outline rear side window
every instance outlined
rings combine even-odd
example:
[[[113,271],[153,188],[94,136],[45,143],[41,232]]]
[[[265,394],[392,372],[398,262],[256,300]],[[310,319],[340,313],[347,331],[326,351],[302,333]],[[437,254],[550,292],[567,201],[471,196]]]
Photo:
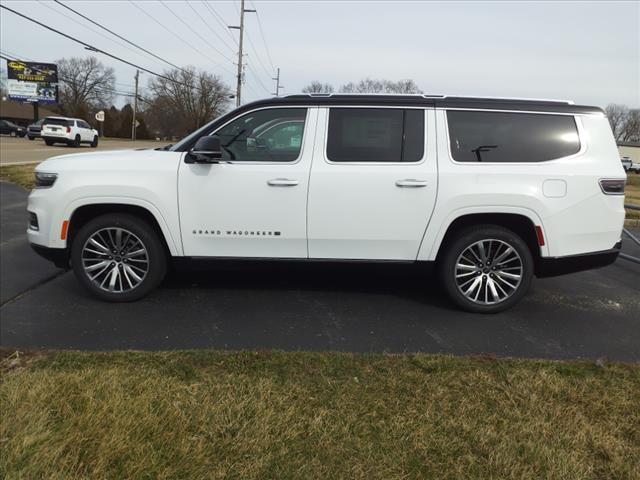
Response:
[[[563,115],[467,111],[448,111],[447,115],[450,139],[450,148],[454,160],[461,162],[539,162],[551,160],[575,154],[580,150],[580,142],[574,116]]]
[[[424,110],[416,109],[335,108],[330,110],[327,149],[327,158],[334,162],[416,162],[422,159],[424,151]]]
[[[68,126],[73,126],[73,121],[71,120],[62,119],[54,118],[48,118],[44,119],[43,125],[47,125]]]

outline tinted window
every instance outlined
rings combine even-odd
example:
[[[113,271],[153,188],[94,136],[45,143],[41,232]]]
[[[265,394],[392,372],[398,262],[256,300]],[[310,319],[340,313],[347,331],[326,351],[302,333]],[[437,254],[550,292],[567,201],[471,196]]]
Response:
[[[244,115],[223,127],[214,134],[220,138],[223,152],[222,160],[231,161],[245,161],[288,162],[296,160],[300,153],[307,110],[303,108],[293,108],[289,109],[269,109],[261,110]]]
[[[461,162],[541,162],[575,154],[581,149],[575,120],[572,116],[561,115],[467,111],[447,111],[451,152],[454,159]]]
[[[64,119],[52,118],[45,118],[43,122],[43,125],[48,125],[69,126],[73,126],[73,121]]]
[[[336,162],[414,162],[418,161],[423,157],[424,147],[424,110],[381,109],[359,108],[336,108],[330,110],[327,149],[327,155],[330,160]]]
[[[91,127],[87,122],[83,121],[78,121],[78,126],[82,128],[89,129],[91,129]]]

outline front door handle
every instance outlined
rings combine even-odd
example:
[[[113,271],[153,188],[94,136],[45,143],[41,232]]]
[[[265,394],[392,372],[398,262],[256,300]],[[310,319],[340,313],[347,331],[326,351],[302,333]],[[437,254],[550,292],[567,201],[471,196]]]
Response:
[[[405,179],[401,180],[397,180],[394,184],[398,187],[409,188],[417,188],[426,187],[427,185],[427,181],[414,179]]]
[[[277,179],[272,179],[267,181],[268,186],[283,187],[287,187],[294,186],[298,185],[299,182],[297,180],[282,178],[275,178]]]

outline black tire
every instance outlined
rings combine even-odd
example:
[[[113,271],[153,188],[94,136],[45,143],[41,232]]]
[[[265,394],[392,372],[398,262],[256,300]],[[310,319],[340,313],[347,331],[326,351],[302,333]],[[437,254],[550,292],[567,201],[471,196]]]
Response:
[[[94,136],[93,140],[90,145],[93,148],[97,148],[98,144],[98,136]]]
[[[32,141],[36,138],[32,136],[28,136],[28,138],[31,142]]]
[[[100,216],[90,221],[79,230],[73,239],[71,250],[71,261],[74,272],[80,283],[92,294],[100,300],[112,302],[128,302],[137,300],[145,296],[160,284],[165,276],[167,268],[167,256],[161,240],[153,227],[146,221],[133,215],[121,213],[114,213]],[[84,246],[94,234],[106,228],[122,228],[134,234],[139,240],[147,251],[148,269],[142,280],[135,288],[122,292],[111,292],[104,289],[90,279],[84,269],[82,257]],[[110,266],[116,263],[112,262]]]
[[[75,140],[70,140],[68,141],[68,145],[75,148],[79,148],[81,144],[81,139],[79,135],[76,135],[74,139]]]
[[[443,285],[448,295],[457,306],[466,311],[476,313],[496,313],[510,308],[520,301],[529,289],[534,271],[534,264],[532,255],[527,245],[520,236],[508,229],[497,225],[478,225],[461,231],[444,246],[445,250],[438,262],[439,274]],[[478,271],[468,273],[469,277],[464,277],[457,281],[456,274],[467,275],[465,270],[457,269],[456,265],[461,254],[471,246],[483,240],[494,240],[489,247],[495,253],[498,244],[503,248],[502,252],[506,251],[505,243],[517,253],[522,268],[519,283],[509,279],[518,286],[511,291],[505,284],[501,284],[509,295],[504,299],[497,302],[487,285],[487,281],[498,285],[498,280],[503,281],[503,277],[497,278],[491,270],[499,267],[490,267],[491,263],[487,264],[478,263],[474,266]],[[477,301],[466,297],[460,288],[469,288],[464,283],[473,279],[476,275],[481,277],[478,291],[485,290],[481,294],[486,295],[484,303],[481,295]],[[488,252],[487,258],[489,262],[496,260],[491,258],[492,252]],[[496,303],[490,303],[485,300],[489,298]],[[464,284],[459,286],[458,281]],[[514,261],[518,263],[517,257]]]
[[[54,141],[47,139],[44,140],[46,145],[48,146],[52,146],[54,143]]]

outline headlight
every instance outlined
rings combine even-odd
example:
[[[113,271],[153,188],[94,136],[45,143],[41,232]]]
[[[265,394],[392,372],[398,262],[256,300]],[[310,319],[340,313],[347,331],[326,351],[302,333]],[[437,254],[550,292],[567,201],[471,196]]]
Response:
[[[48,188],[52,186],[55,182],[57,178],[57,174],[55,173],[36,172],[35,173],[35,188]]]

